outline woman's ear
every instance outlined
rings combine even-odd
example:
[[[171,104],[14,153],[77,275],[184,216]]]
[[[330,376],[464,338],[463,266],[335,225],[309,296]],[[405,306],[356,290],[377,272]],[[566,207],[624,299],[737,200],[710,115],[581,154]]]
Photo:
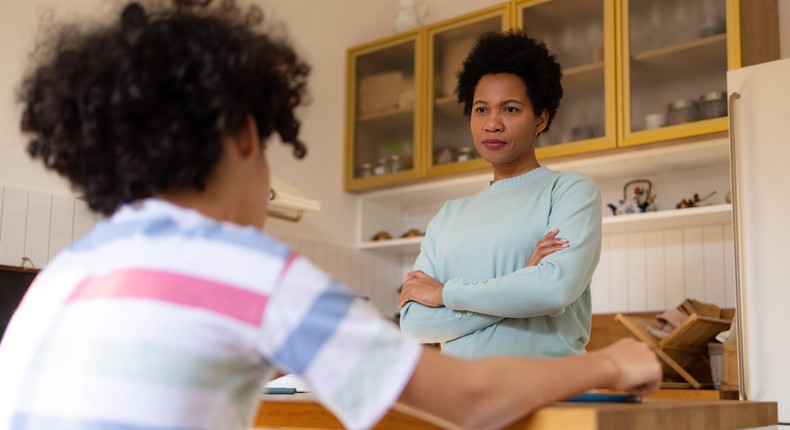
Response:
[[[536,116],[535,127],[536,127],[535,134],[537,136],[544,131],[548,122],[549,115],[547,110],[544,110],[537,118]]]

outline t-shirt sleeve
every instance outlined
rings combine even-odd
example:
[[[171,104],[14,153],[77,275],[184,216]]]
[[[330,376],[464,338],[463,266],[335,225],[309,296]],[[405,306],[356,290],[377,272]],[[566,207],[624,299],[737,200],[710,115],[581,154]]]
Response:
[[[349,289],[336,283],[326,274],[303,257],[292,256],[268,301],[262,321],[259,342],[259,347],[264,357],[284,372],[296,374],[306,382],[324,405],[334,413],[346,427],[352,429],[369,428],[376,424],[393,405],[411,377],[422,350],[415,339],[401,334],[393,323],[384,319],[376,309],[364,300],[357,298]]]

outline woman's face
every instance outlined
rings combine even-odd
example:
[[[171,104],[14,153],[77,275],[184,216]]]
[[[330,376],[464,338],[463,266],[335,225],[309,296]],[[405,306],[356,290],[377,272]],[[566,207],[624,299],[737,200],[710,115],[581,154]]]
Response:
[[[536,117],[523,80],[517,75],[506,73],[484,75],[478,82],[474,95],[470,123],[472,134],[476,148],[482,157],[494,166],[495,179],[519,175],[538,166],[534,151],[536,136],[545,126],[548,116],[547,111]]]

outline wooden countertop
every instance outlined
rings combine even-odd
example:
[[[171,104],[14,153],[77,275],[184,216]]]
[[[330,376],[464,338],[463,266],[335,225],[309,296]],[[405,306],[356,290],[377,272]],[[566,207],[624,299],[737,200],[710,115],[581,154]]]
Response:
[[[655,398],[645,398],[641,404],[613,403],[580,403],[560,402],[541,408],[512,425],[508,429],[596,429],[600,430],[611,429],[668,430],[735,429],[766,426],[777,424],[777,404],[773,402],[755,402],[730,400],[667,399]],[[344,429],[339,421],[321,405],[317,403],[311,394],[299,393],[292,395],[263,395],[255,423],[257,428],[279,428]],[[413,429],[437,429],[437,427],[392,409],[375,428],[380,430]]]

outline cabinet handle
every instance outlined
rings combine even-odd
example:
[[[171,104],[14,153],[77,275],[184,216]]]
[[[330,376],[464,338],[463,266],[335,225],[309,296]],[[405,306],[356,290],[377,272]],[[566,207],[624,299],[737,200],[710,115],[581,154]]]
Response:
[[[740,196],[737,181],[738,166],[735,111],[736,101],[742,97],[738,92],[733,92],[728,99],[728,110],[730,157],[730,166],[732,201],[732,213],[734,233],[733,238],[735,251],[734,256],[736,307],[736,325],[737,335],[739,387],[739,399],[749,401],[746,389],[748,379],[746,362],[747,360],[744,337],[745,338],[744,322],[745,318],[743,304],[744,304],[740,255],[741,232],[739,206]]]

